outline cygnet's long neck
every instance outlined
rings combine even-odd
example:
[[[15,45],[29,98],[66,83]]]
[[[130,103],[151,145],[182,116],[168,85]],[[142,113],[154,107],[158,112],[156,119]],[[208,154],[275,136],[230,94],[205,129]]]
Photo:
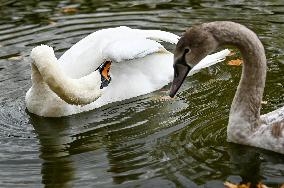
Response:
[[[217,41],[222,45],[231,45],[235,46],[240,49],[243,59],[244,63],[241,77],[233,102],[231,106],[228,129],[233,127],[243,131],[248,131],[250,132],[260,124],[260,111],[262,98],[265,85],[266,73],[266,58],[264,49],[262,44],[254,32],[243,26],[242,25],[230,22],[213,22],[206,25],[206,26],[214,36]]]

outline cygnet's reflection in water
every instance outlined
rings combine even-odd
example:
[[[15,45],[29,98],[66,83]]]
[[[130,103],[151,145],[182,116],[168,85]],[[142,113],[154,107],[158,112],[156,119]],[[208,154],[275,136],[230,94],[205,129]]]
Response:
[[[264,181],[269,178],[274,180],[274,182],[278,182],[279,188],[283,184],[284,180],[282,173],[284,168],[283,167],[284,159],[283,155],[265,150],[257,148],[230,143],[228,149],[228,153],[230,157],[230,162],[232,163],[231,168],[232,173],[237,174],[241,177],[240,182],[236,183],[251,183],[251,185],[256,185],[261,182],[269,186],[270,182]],[[273,166],[276,167],[269,170],[268,166]]]

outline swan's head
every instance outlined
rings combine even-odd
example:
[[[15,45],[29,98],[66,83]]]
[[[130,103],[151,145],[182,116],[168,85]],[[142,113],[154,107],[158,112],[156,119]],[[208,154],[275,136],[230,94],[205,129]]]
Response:
[[[171,97],[174,97],[177,92],[182,84],[191,68],[200,62],[205,57],[216,49],[218,45],[218,43],[211,32],[203,25],[195,26],[187,30],[180,39],[177,44],[174,54],[174,79],[172,83],[170,94]]]

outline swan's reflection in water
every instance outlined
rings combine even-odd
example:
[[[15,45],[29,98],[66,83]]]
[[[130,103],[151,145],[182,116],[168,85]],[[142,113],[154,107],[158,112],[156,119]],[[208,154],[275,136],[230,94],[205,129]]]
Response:
[[[64,119],[46,119],[30,115],[31,119],[30,119],[38,136],[41,145],[40,150],[40,158],[43,159],[42,167],[41,171],[42,175],[42,183],[48,187],[71,187],[72,181],[75,177],[74,163],[70,155],[70,149],[69,144],[72,138],[69,136],[64,134],[69,129],[68,123],[65,122]]]
[[[157,111],[156,106],[160,104],[154,100],[152,104],[146,103],[142,96],[140,99],[136,99],[135,103],[131,102],[122,104],[115,105],[101,109],[97,109],[96,112],[88,112],[73,116],[62,118],[43,118],[30,114],[30,121],[34,127],[40,143],[40,158],[43,159],[42,168],[42,183],[47,186],[56,187],[66,187],[76,184],[81,185],[109,185],[109,183],[120,184],[140,179],[145,180],[155,177],[155,173],[156,169],[151,169],[152,167],[160,169],[159,162],[165,159],[152,155],[152,151],[156,145],[160,143],[159,139],[165,137],[172,132],[183,128],[186,124],[171,127],[172,124],[168,124],[169,118],[165,119],[164,117],[171,113],[169,108],[163,108]]]

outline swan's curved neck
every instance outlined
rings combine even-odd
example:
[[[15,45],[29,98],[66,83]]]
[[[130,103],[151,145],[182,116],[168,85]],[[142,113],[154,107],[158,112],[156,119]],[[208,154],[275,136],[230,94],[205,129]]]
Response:
[[[216,23],[213,22],[207,26],[210,31],[221,45],[233,45],[239,48],[243,57],[244,64],[243,67],[242,74],[234,99],[231,107],[229,119],[229,126],[238,126],[238,129],[244,128],[246,131],[251,130],[258,126],[260,123],[260,111],[262,98],[265,85],[266,73],[266,58],[264,49],[262,44],[254,32],[239,24],[227,22],[222,22]]]
[[[94,101],[101,96],[102,92],[100,88],[101,82],[101,76],[99,71],[95,71],[90,74],[77,79],[73,79],[67,76],[63,70],[59,66],[59,64],[54,54],[53,49],[47,46],[40,46],[33,49],[31,53],[32,61],[32,79],[33,85],[41,87],[41,86],[46,84],[54,93],[58,95],[61,99],[70,104],[81,105],[85,105],[90,103]]]

